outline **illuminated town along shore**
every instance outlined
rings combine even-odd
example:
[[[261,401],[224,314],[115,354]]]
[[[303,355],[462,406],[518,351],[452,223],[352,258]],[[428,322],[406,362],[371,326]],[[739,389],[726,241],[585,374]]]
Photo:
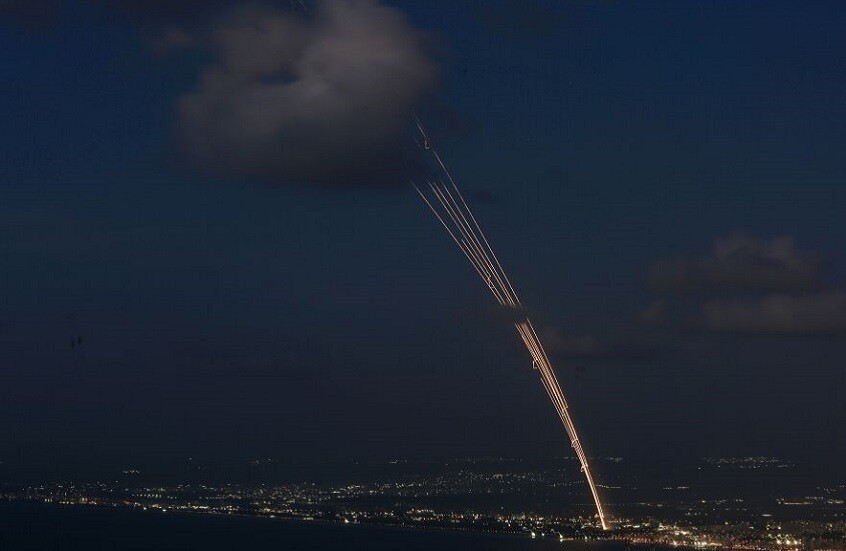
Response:
[[[688,486],[666,486],[658,489],[659,498],[628,502],[618,499],[609,503],[614,514],[611,531],[602,531],[589,502],[573,499],[566,513],[552,513],[557,504],[536,507],[498,506],[521,494],[537,495],[536,490],[550,488],[579,496],[584,482],[566,479],[559,471],[523,471],[514,469],[482,473],[463,469],[438,475],[401,477],[394,481],[323,485],[312,483],[295,483],[271,485],[185,483],[170,485],[133,484],[135,470],[124,470],[123,480],[110,482],[62,482],[0,486],[1,500],[48,503],[65,506],[122,507],[161,513],[183,512],[222,515],[245,515],[281,519],[386,525],[419,528],[506,533],[561,540],[613,540],[643,545],[773,550],[846,550],[846,485],[819,486],[803,495],[753,501],[742,498],[703,498],[694,494]],[[706,463],[713,468],[775,468],[764,461],[750,462],[717,460]],[[613,497],[624,490],[612,487],[604,489]]]

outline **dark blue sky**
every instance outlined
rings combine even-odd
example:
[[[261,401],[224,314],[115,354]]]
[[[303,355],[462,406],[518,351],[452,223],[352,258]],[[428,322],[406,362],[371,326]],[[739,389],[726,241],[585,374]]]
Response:
[[[44,457],[125,461],[133,458],[198,456],[429,457],[475,454],[544,457],[569,451],[519,340],[497,314],[468,267],[405,185],[335,189],[194,173],[175,144],[177,98],[195,88],[205,53],[155,54],[149,36],[169,22],[167,10],[145,15],[110,12],[88,2],[59,4],[55,19],[11,18],[0,25],[0,365],[0,459],[10,463]],[[477,204],[477,213],[548,340],[585,441],[594,454],[649,458],[656,448],[670,457],[761,454],[840,462],[846,457],[844,262],[846,147],[846,8],[839,2],[572,2],[393,2],[425,36],[441,69],[437,108],[429,115],[442,153]]]

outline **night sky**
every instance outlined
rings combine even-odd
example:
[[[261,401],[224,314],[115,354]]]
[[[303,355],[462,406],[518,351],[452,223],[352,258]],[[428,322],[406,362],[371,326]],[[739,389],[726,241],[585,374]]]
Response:
[[[543,334],[590,454],[649,460],[657,455],[682,462],[706,456],[768,455],[835,466],[846,460],[846,215],[846,31],[846,8],[841,1],[655,2],[570,0],[563,2],[328,2],[301,16],[294,2],[244,7],[238,2],[12,2],[0,2],[0,462],[120,464],[191,456],[235,460],[263,456],[309,459],[488,456],[547,457],[569,454],[569,445],[517,336],[407,183],[417,168],[410,113],[421,112]],[[288,71],[328,36],[331,45],[312,68],[342,83],[320,96],[312,95],[308,73]],[[384,37],[398,58],[373,82],[364,63]],[[285,96],[263,97],[274,86],[289,87]]]

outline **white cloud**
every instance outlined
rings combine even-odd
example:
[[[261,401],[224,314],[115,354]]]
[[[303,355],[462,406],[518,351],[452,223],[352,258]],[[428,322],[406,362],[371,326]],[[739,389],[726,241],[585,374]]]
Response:
[[[787,334],[805,335],[816,334],[832,334],[846,332],[846,294],[837,290],[815,294],[794,296],[781,294],[770,295],[761,299],[731,300],[716,300],[705,303],[702,309],[703,320],[707,329],[721,332]]]
[[[716,239],[711,252],[707,257],[693,259],[681,258],[656,262],[650,267],[648,278],[651,285],[658,290],[685,292],[743,290],[794,291],[814,289],[820,286],[821,264],[816,256],[800,250],[792,237],[779,237],[764,239],[738,234]]]
[[[307,18],[265,8],[245,9],[214,27],[210,41],[218,58],[202,71],[197,89],[181,98],[179,106],[181,137],[186,150],[201,169],[228,175],[258,179],[273,183],[316,183],[325,185],[403,183],[405,140],[399,139],[411,121],[416,104],[434,87],[437,69],[433,61],[426,55],[420,33],[408,25],[400,12],[371,0],[335,0],[321,3],[318,14]]]

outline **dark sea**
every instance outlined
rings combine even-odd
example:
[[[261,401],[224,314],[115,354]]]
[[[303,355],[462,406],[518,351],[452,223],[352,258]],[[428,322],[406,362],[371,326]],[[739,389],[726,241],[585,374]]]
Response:
[[[98,551],[102,550],[153,551],[294,550],[339,551],[423,550],[510,551],[525,550],[620,551],[626,548],[623,544],[569,542],[563,543],[550,539],[476,533],[420,530],[362,525],[347,525],[260,518],[164,513],[159,512],[7,502],[0,504],[0,551],[33,550]]]

